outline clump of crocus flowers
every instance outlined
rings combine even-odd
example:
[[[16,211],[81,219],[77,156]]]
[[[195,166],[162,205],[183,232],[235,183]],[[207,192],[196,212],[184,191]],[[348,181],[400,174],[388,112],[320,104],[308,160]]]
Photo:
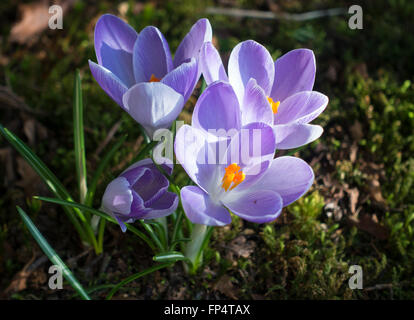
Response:
[[[146,159],[138,161],[109,183],[102,199],[102,210],[116,219],[125,233],[127,224],[137,220],[164,230],[158,254],[164,257],[181,257],[194,272],[201,263],[202,251],[213,227],[228,225],[233,214],[253,223],[267,223],[277,219],[283,208],[295,201],[308,191],[314,180],[313,170],[306,162],[296,157],[276,155],[278,150],[301,147],[319,138],[324,130],[320,126],[309,124],[327,107],[328,97],[313,90],[316,70],[314,53],[307,49],[292,50],[274,61],[265,47],[252,40],[241,42],[232,50],[226,72],[219,54],[212,42],[212,27],[207,19],[198,20],[181,42],[173,58],[167,41],[157,27],[149,26],[137,33],[132,27],[113,15],[103,15],[97,23],[95,30],[95,49],[98,63],[89,62],[92,74],[104,91],[142,127],[148,141],[154,138],[160,130],[168,130],[173,126],[172,137],[159,142],[165,150],[172,147],[176,157],[154,157],[155,149],[149,148]],[[174,123],[201,77],[207,86],[198,98],[192,117],[192,123],[178,127]],[[174,180],[173,169],[179,163],[189,177],[184,184]],[[167,232],[169,224],[173,226],[172,232]]]

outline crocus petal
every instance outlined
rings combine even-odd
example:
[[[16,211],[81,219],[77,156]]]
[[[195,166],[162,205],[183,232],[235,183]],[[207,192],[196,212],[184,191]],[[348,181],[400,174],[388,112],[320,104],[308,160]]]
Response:
[[[262,87],[266,95],[270,95],[274,78],[274,65],[272,57],[265,47],[252,40],[248,40],[238,44],[232,51],[229,59],[228,72],[230,82],[234,88],[240,103],[242,103],[244,95],[245,88],[250,78],[254,78],[257,82],[258,85]]]
[[[323,132],[323,128],[318,125],[304,124],[300,124],[292,123],[294,124],[280,125],[273,126],[276,133],[276,149],[291,149],[299,147],[307,144],[317,139],[321,136]]]
[[[182,64],[166,75],[161,81],[163,83],[171,87],[183,96],[185,102],[190,97],[195,87],[198,80],[198,70],[197,59],[193,58],[188,62]]]
[[[187,217],[191,222],[204,225],[215,226],[222,226],[231,223],[231,216],[229,212],[222,206],[211,201],[209,195],[199,188],[195,186],[187,186],[181,189],[181,198],[183,207]]]
[[[245,175],[245,178],[241,184],[234,189],[239,191],[247,189],[259,179],[269,166],[272,159],[273,159],[276,148],[276,141],[273,128],[263,123],[252,123],[245,126],[237,134],[232,137],[225,154],[225,161],[221,161],[227,164],[236,163],[238,164]],[[224,174],[224,172],[219,171],[219,174]],[[230,190],[228,194],[233,193]]]
[[[101,87],[117,104],[123,108],[122,98],[124,94],[128,89],[117,76],[115,76],[112,72],[105,68],[89,60],[89,64],[92,75]]]
[[[235,214],[248,221],[256,223],[266,223],[275,220],[281,212],[283,205],[282,197],[276,192],[268,190],[261,190],[259,191],[249,191],[237,194],[237,196],[231,197],[234,199],[223,201],[224,205],[228,208]]]
[[[308,49],[296,49],[287,53],[275,61],[275,76],[272,91],[270,96],[272,97],[274,101],[282,101],[291,95],[301,91],[308,91],[312,90],[314,84],[316,69],[315,57],[313,51]]]
[[[133,70],[136,82],[138,83],[143,82],[147,82],[151,79],[152,75],[159,79],[163,78],[165,75],[173,69],[172,58],[168,44],[162,33],[157,28],[152,26],[148,26],[142,30],[138,37],[133,49]]]
[[[223,130],[240,129],[240,110],[238,101],[234,91],[231,85],[224,82],[219,81],[210,85],[202,94],[197,101],[192,118],[192,124],[195,128],[199,128],[207,131],[225,129]]]
[[[248,82],[246,86],[243,102],[241,106],[242,116],[242,125],[246,125],[253,122],[262,122],[271,125],[273,124],[273,112],[268,101],[266,96],[263,90],[257,83],[255,79],[251,78]]]
[[[276,147],[275,133],[272,127],[263,123],[250,123],[242,128],[237,135],[233,136],[226,152],[226,163],[238,163],[242,168],[247,170],[258,163],[273,159],[274,154]]]
[[[286,206],[300,198],[304,194],[306,193],[311,186],[314,180],[314,174],[312,168],[303,160],[295,157],[287,156],[279,157],[273,160],[269,168],[261,178],[252,188],[255,190],[272,190],[279,194],[283,200],[283,206]]]
[[[305,124],[310,122],[320,115],[326,107],[328,103],[328,97],[321,93],[314,91],[302,91],[304,92],[299,92],[290,96],[282,102],[279,106],[278,111],[274,116],[274,124],[286,124],[294,122],[296,123]]]
[[[129,215],[131,211],[131,205],[133,201],[133,197],[127,179],[122,177],[118,177],[110,183],[108,185],[103,196],[102,203],[105,209],[113,213],[125,215]]]
[[[152,138],[155,131],[160,128],[169,128],[182,110],[184,103],[183,96],[168,86],[158,82],[153,82],[151,83],[142,83],[135,85],[127,91],[123,97],[123,102],[126,110],[135,120],[143,126],[151,138]]]
[[[149,158],[147,158],[136,162],[123,171],[121,174],[122,175],[126,172],[138,167],[142,166],[145,167],[158,170],[154,164],[153,160]],[[166,161],[167,159],[163,157],[158,158],[162,163],[161,165],[168,175],[171,175],[173,170],[173,164]]]
[[[149,209],[150,209],[148,213],[143,216],[144,219],[153,219],[163,217],[169,215],[174,212],[177,208],[179,201],[178,197],[175,193],[169,192],[165,192],[163,196],[156,201]]]
[[[192,126],[184,125],[177,132],[175,140],[175,154],[177,159],[192,180],[205,191],[208,192],[218,180],[218,171],[221,167],[217,164],[216,155],[210,147],[206,133]]]
[[[145,207],[151,207],[155,203],[164,195],[168,188],[169,184],[168,180],[165,177],[158,169],[154,168],[153,170],[147,170],[144,175],[141,176],[131,188],[140,195],[144,202]]]
[[[200,53],[200,61],[199,59],[200,68],[207,85],[208,87],[212,83],[219,80],[223,81],[228,82],[228,78],[226,73],[220,56],[218,52],[211,42],[206,42],[202,47]]]
[[[94,44],[98,63],[116,75],[127,88],[134,84],[134,77],[132,69],[132,53],[134,45],[138,35],[134,29],[116,16],[108,14],[104,14],[96,23],[94,38]]]
[[[202,18],[195,23],[179,45],[176,51],[174,59],[174,67],[178,66],[192,58],[198,58],[199,52],[204,42],[212,41],[212,29],[209,20],[205,18]]]

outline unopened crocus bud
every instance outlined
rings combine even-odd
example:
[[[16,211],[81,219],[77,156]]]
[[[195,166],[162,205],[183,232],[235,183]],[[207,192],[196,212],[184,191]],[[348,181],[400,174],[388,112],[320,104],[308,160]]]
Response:
[[[169,182],[165,176],[160,172],[151,159],[144,159],[132,165],[127,169],[118,177],[108,184],[102,200],[102,209],[116,219],[120,225],[123,232],[126,231],[125,223],[131,223],[138,219],[152,219],[166,216],[174,212],[178,205],[178,196],[174,193],[168,191]],[[162,165],[163,169],[170,175],[172,172],[172,165]]]

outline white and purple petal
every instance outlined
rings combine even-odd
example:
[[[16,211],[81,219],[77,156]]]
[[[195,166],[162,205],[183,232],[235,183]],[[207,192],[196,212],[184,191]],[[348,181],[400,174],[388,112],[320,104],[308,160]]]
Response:
[[[273,127],[276,134],[276,148],[284,150],[289,149],[297,148],[312,142],[319,138],[323,134],[323,129],[320,125],[302,124],[292,123],[290,124],[280,125],[276,125]]]
[[[171,54],[168,44],[164,36],[157,27],[149,26],[143,29],[139,35],[133,49],[133,71],[136,83],[144,82],[148,82],[154,74],[156,78],[161,79],[169,72],[173,69],[173,66]]]
[[[148,208],[148,212],[141,218],[146,219],[153,219],[163,217],[171,214],[172,213],[177,209],[179,201],[178,197],[175,193],[169,192],[165,192],[161,197]]]
[[[246,86],[251,77],[256,80],[258,85],[261,86],[267,96],[270,95],[274,78],[274,63],[270,54],[264,46],[252,40],[248,40],[238,44],[232,51],[229,59],[228,72],[229,80],[235,91],[240,103],[242,103]]]
[[[133,28],[119,18],[113,15],[105,14],[97,21],[94,36],[94,46],[99,66],[100,65],[111,71],[117,78],[121,80],[124,86],[129,87],[135,83],[132,66],[132,55],[134,44],[138,35]]]
[[[280,214],[283,207],[283,202],[281,196],[275,192],[270,190],[248,191],[238,193],[233,196],[228,198],[223,201],[223,204],[235,214],[248,221],[256,223],[266,223],[275,220]]]
[[[89,64],[92,75],[104,91],[120,106],[124,109],[122,98],[125,93],[128,89],[118,77],[114,75],[111,71],[89,60]]]
[[[157,129],[170,127],[181,111],[184,105],[184,101],[183,96],[178,93],[173,89],[163,83],[155,82],[149,83],[138,83],[128,90],[123,97],[123,103],[127,112],[139,123],[144,127],[150,137],[152,138],[154,133]]]
[[[195,87],[198,80],[198,66],[197,61],[194,57],[188,62],[182,63],[182,64],[167,74],[161,81],[163,83],[169,86],[179,93],[184,96],[184,101],[187,101],[191,95]]]
[[[272,90],[270,95],[274,101],[281,101],[281,102],[290,96],[301,91],[311,91],[313,87],[315,79],[316,67],[315,57],[313,51],[308,49],[296,49],[287,53],[275,61],[274,66],[275,72]]]
[[[177,132],[174,145],[175,153],[178,162],[181,164],[188,175],[200,188],[207,192],[215,187],[217,183],[222,177],[219,177],[220,166],[217,160],[217,151],[212,148],[216,144],[209,142],[207,135],[205,132],[192,126],[184,125]]]
[[[200,56],[199,63],[201,71],[206,82],[207,86],[216,81],[223,81],[227,82],[229,81],[225,70],[220,56],[217,50],[211,42],[206,42],[202,47],[200,52]]]
[[[303,91],[294,94],[290,96],[282,102],[279,106],[278,111],[274,116],[274,124],[287,124],[292,123],[305,124],[310,122],[320,115],[325,109],[328,103],[328,97],[325,95],[316,91]]]
[[[192,126],[206,131],[223,130],[227,131],[233,129],[239,130],[241,126],[240,109],[237,97],[231,85],[222,81],[218,81],[208,86],[201,95],[198,100],[195,107],[192,118]]]
[[[273,124],[273,112],[271,107],[265,94],[263,89],[258,85],[255,79],[251,78],[248,82],[246,86],[243,102],[241,105],[242,119],[242,125],[246,125],[253,122],[262,122],[271,125]]]
[[[198,187],[196,186],[187,186],[181,189],[181,199],[183,207],[187,217],[190,221],[194,223],[212,226],[222,226],[231,223],[231,216],[227,209],[226,209],[221,205],[213,202],[208,194]]]
[[[177,67],[183,63],[186,62],[192,58],[198,59],[199,52],[204,42],[208,42],[212,41],[212,29],[209,20],[205,18],[202,18],[195,23],[179,45],[176,51],[174,59],[174,67]]]
[[[288,156],[282,156],[273,160],[269,168],[261,178],[252,188],[252,190],[272,190],[279,194],[283,200],[283,207],[287,206],[298,199],[306,193],[312,185],[314,180],[314,174],[312,169],[306,162],[299,158]]]

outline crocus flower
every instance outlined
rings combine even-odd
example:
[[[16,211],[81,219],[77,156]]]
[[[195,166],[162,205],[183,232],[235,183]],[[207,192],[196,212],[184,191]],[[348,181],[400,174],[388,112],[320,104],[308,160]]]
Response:
[[[200,51],[200,64],[203,75],[208,85],[218,80],[230,83],[238,100],[243,120],[254,121],[255,117],[259,117],[267,123],[271,122],[276,132],[277,149],[286,149],[295,148],[311,142],[319,138],[323,131],[321,126],[308,124],[314,119],[326,108],[329,99],[324,95],[313,90],[316,69],[314,53],[307,49],[297,49],[289,52],[278,59],[274,63],[270,54],[265,47],[252,40],[248,40],[238,44],[232,51],[229,59],[227,76],[219,54],[211,42],[205,43]],[[260,109],[261,115],[253,115],[251,99],[262,100],[267,99],[268,107],[272,112],[271,118],[268,111]]]
[[[221,226],[231,223],[230,211],[248,221],[259,223],[270,222],[278,217],[282,208],[301,197],[312,185],[314,177],[311,167],[301,159],[287,156],[273,159],[276,146],[276,142],[273,128],[263,123],[254,122],[243,127],[237,133],[232,135],[223,155],[217,151],[220,147],[220,141],[216,139],[210,140],[205,132],[197,128],[185,125],[178,130],[175,142],[175,155],[191,179],[195,182],[195,186],[187,186],[181,189],[181,199],[184,210],[189,220],[194,223],[213,226]],[[258,130],[260,138],[260,145],[254,143],[254,135]],[[230,122],[235,119],[229,119],[226,114],[223,121]],[[257,154],[252,153],[254,147],[258,149]]]
[[[126,231],[125,223],[131,223],[138,219],[152,219],[166,216],[175,211],[178,205],[178,198],[176,194],[168,191],[169,183],[167,179],[157,168],[151,159],[145,159],[135,163],[128,168],[118,177],[108,184],[102,199],[102,209],[116,219],[120,225],[123,232]],[[163,165],[163,167],[168,174],[172,174],[172,165]]]
[[[183,96],[185,101],[189,98],[199,78],[198,57],[200,48],[205,41],[211,41],[212,37],[211,25],[207,19],[200,19],[192,27],[179,46],[173,59],[167,42],[162,33],[154,26],[145,27],[139,35],[133,28],[115,16],[106,13],[98,21],[95,28],[95,36],[94,43],[98,64],[89,61],[91,72],[96,80],[102,88],[118,105],[125,108],[122,97],[129,88],[139,83],[160,82],[172,88]]]

